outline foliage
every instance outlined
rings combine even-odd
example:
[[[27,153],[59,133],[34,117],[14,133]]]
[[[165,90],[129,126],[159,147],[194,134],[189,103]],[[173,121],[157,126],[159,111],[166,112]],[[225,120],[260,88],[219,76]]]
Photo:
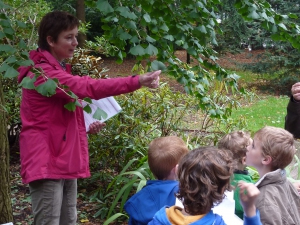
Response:
[[[15,76],[18,74],[16,70],[20,65],[30,65],[30,61],[28,59],[28,48],[36,48],[37,36],[37,32],[36,27],[38,22],[44,14],[50,10],[49,7],[45,1],[35,1],[35,2],[16,0],[14,1],[10,0],[6,0],[2,2],[5,3],[10,4],[10,7],[6,6],[2,8],[1,13],[3,17],[6,17],[6,20],[1,20],[2,31],[0,31],[0,35],[1,39],[0,43],[5,45],[3,46],[3,50],[9,50],[6,52],[1,51],[0,62],[0,71],[2,76],[9,78],[3,80],[3,89],[5,101],[5,108],[7,112],[7,121],[10,127],[8,134],[10,143],[12,145],[16,139],[19,131],[20,125],[19,111],[21,95],[21,91],[18,87],[18,83]],[[21,64],[19,60],[23,60]],[[5,36],[1,33],[4,32]]]

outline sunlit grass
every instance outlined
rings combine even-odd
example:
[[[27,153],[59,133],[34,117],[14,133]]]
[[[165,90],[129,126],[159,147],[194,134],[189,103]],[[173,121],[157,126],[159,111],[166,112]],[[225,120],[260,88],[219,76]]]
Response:
[[[248,105],[237,109],[238,110],[233,110],[232,115],[233,118],[244,117],[248,126],[244,129],[250,131],[253,133],[266,125],[284,128],[284,123],[286,112],[286,108],[289,100],[288,96],[264,96],[264,98]]]

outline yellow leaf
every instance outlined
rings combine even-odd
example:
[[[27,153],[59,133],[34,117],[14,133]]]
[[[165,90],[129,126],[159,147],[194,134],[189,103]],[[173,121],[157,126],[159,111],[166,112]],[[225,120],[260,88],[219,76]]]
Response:
[[[87,219],[81,219],[80,222],[82,223],[89,222],[89,220]]]

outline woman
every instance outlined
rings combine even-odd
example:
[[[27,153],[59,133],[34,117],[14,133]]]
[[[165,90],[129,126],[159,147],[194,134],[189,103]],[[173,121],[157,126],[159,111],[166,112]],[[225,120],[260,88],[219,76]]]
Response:
[[[34,224],[42,225],[46,224],[57,225],[67,225],[76,224],[77,178],[85,178],[90,176],[89,165],[88,145],[82,107],[77,107],[74,112],[66,110],[63,106],[73,100],[63,91],[57,88],[56,93],[50,97],[41,96],[36,90],[23,89],[20,113],[22,122],[22,130],[20,136],[21,174],[23,182],[29,184],[34,220]],[[160,70],[139,76],[132,76],[123,78],[103,79],[98,80],[85,76],[81,77],[71,75],[71,66],[65,64],[64,60],[73,56],[74,51],[78,43],[77,39],[79,22],[77,18],[65,12],[53,11],[44,16],[40,24],[38,32],[39,36],[38,42],[39,48],[30,52],[30,58],[34,63],[34,68],[40,68],[45,77],[58,80],[60,84],[66,86],[81,99],[85,97],[96,99],[132,92],[143,86],[153,88],[158,88]],[[18,81],[21,82],[23,78],[34,76],[29,67],[20,67]],[[98,132],[103,124],[94,124],[89,128],[94,132]],[[39,85],[45,82],[44,76],[39,76],[34,85]]]

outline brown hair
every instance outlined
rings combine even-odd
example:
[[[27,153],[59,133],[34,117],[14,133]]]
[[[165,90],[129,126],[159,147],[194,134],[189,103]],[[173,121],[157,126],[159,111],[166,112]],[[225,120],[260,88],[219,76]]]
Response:
[[[208,213],[214,205],[221,203],[224,198],[224,194],[225,190],[231,190],[230,179],[233,173],[235,165],[233,161],[231,152],[213,147],[201,147],[191,151],[185,156],[181,160],[178,167],[179,191],[177,197],[182,201],[185,208],[185,211],[191,215],[199,215]]]
[[[176,166],[181,158],[189,151],[185,143],[181,138],[174,136],[168,136],[166,137],[160,137],[153,140],[149,145],[148,158],[148,162],[150,169],[154,175],[157,179],[162,180],[166,178],[170,173],[172,169]]]
[[[272,164],[271,165],[273,170],[279,169],[283,169],[290,164],[293,158],[296,151],[294,144],[294,139],[293,135],[289,132],[281,128],[269,126],[265,126],[265,127],[259,130],[255,133],[254,138],[259,140],[261,143],[262,152],[263,156],[271,156],[272,160]]]
[[[247,148],[247,147],[250,143],[250,140],[251,136],[249,132],[239,131],[234,131],[224,136],[218,143],[218,148],[220,148],[231,151],[233,155],[233,159],[240,163],[242,163],[242,158],[246,156]]]
[[[60,11],[54,11],[46,14],[42,19],[39,26],[38,31],[38,45],[41,49],[49,51],[50,47],[47,41],[47,37],[50,36],[52,37],[54,42],[56,42],[60,33],[63,31],[75,28],[75,27],[79,27],[79,21],[77,18],[70,14],[66,12]]]

